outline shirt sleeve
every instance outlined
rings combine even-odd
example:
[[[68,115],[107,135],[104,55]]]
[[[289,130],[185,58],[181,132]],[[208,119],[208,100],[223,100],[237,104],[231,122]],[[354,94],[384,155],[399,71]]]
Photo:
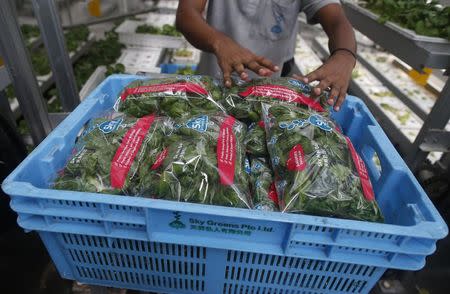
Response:
[[[317,21],[314,21],[313,18],[318,11],[319,10],[323,7],[329,4],[340,4],[340,0],[302,0],[301,3],[301,7],[300,11],[304,12],[306,15],[308,23],[313,24],[317,23]]]

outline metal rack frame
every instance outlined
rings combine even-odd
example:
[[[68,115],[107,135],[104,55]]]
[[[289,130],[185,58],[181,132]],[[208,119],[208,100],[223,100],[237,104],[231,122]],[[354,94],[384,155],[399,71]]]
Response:
[[[438,38],[423,37],[389,22],[385,24],[378,23],[377,16],[354,3],[347,0],[343,0],[343,6],[344,10],[353,27],[384,48],[416,69],[421,70],[425,67],[444,69],[448,72],[450,71],[450,43]],[[426,115],[420,111],[408,101],[404,101],[418,116],[424,119],[424,123],[414,142],[407,148],[406,157],[406,161],[412,170],[416,171],[431,151],[450,152],[450,132],[445,131],[445,127],[450,119],[450,79],[444,87],[430,113]],[[403,98],[400,94],[399,98]]]

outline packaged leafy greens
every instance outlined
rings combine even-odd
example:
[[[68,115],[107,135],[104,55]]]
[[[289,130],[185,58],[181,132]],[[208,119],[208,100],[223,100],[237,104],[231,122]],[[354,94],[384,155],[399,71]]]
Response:
[[[143,159],[150,161],[155,161],[159,153],[165,148],[163,139],[173,131],[173,122],[166,118],[150,115],[137,119],[121,115],[116,117],[104,117],[91,120],[81,135],[73,151],[73,155],[54,183],[54,188],[58,189],[104,193],[136,195],[140,192],[137,184],[147,168],[142,168]]]
[[[141,80],[137,80],[130,83],[122,92],[115,106],[115,109],[128,115],[136,117],[141,117],[153,113],[157,113],[166,115],[174,119],[181,119],[202,113],[208,113],[225,112],[224,108],[218,101],[222,97],[221,89],[218,82],[211,77],[195,75],[180,76],[160,79]]]
[[[247,123],[253,122],[257,122],[261,120],[261,102],[272,104],[285,104],[283,103],[295,104],[302,108],[311,109],[317,112],[326,112],[326,101],[328,94],[326,91],[319,96],[314,98],[311,96],[312,90],[310,86],[298,80],[290,78],[263,78],[253,80],[247,83],[241,82],[229,89],[224,91],[224,95],[221,101],[227,112],[229,114]]]
[[[260,121],[257,123],[252,123],[249,125],[247,134],[244,140],[244,143],[246,147],[246,151],[250,154],[254,156],[260,157],[264,157],[268,156],[268,154],[266,142],[266,138],[264,126],[264,121]]]
[[[167,138],[170,142],[161,165],[157,172],[149,174],[142,180],[142,188],[143,194],[158,198],[187,202],[211,204],[234,207],[248,208],[252,207],[248,186],[248,176],[245,171],[245,152],[243,141],[245,134],[245,125],[230,116],[223,114],[209,115],[204,114],[188,119],[176,126],[173,134]]]
[[[251,158],[251,183],[254,207],[255,209],[267,211],[279,211],[278,204],[278,196],[275,188],[275,184],[273,174],[269,164],[269,160],[265,158]]]
[[[246,127],[234,118],[224,114],[208,115],[202,114],[176,123],[171,118],[152,115],[148,115],[141,118],[132,118],[122,115],[115,117],[105,117],[91,120],[80,136],[72,157],[54,183],[54,188],[58,189],[127,195],[235,207],[252,208],[249,190],[248,177],[244,170],[245,149],[243,143]]]
[[[267,136],[267,144],[275,174],[280,208],[282,212],[293,212],[370,221],[384,221],[375,199],[374,194],[364,163],[355,150],[350,140],[338,131],[334,123],[329,119],[316,113],[291,105],[273,105],[263,104],[263,112]]]

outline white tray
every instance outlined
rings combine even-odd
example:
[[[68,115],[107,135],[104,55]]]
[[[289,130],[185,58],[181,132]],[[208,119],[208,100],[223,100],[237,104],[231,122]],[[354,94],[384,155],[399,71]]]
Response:
[[[169,48],[180,48],[184,46],[187,42],[183,37],[179,37],[159,35],[146,34],[140,33],[135,33],[137,27],[146,23],[142,21],[125,20],[120,26],[115,29],[116,33],[118,33],[120,42],[128,45],[140,47]]]
[[[149,13],[148,13],[146,18],[145,21],[146,23],[157,27],[161,27],[166,24],[171,25],[175,25],[176,18],[176,14],[163,14],[151,12]]]
[[[158,66],[163,53],[163,48],[145,48],[145,50],[132,49],[128,49],[124,50],[122,54],[117,61],[117,63],[122,63],[125,67],[126,73],[133,74],[140,72],[159,73],[160,69]]]

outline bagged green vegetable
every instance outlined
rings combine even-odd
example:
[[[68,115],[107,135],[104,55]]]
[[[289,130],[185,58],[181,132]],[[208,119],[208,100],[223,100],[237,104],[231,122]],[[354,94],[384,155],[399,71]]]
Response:
[[[311,96],[312,90],[310,86],[298,80],[290,78],[263,78],[261,79],[255,79],[247,83],[241,82],[227,90],[225,90],[223,98],[221,101],[227,112],[229,114],[247,123],[253,122],[257,122],[261,120],[261,102],[272,104],[294,104],[302,108],[310,109],[319,112],[326,113],[327,106],[326,101],[328,96],[328,92],[324,92],[319,96],[314,98]]]
[[[246,136],[244,140],[244,145],[245,143],[247,153],[248,153],[254,156],[260,157],[264,157],[268,156],[268,154],[266,142],[266,138],[264,126],[264,121],[260,121],[257,123],[251,123],[249,127],[248,126],[248,131]]]
[[[253,197],[254,208],[259,210],[270,211],[279,211],[278,204],[278,196],[275,188],[275,184],[273,174],[269,164],[269,161],[265,158],[251,158],[251,190]]]
[[[350,140],[342,134],[333,122],[329,119],[316,113],[291,105],[273,105],[263,104],[263,112],[267,136],[268,148],[276,178],[276,186],[279,197],[279,204],[282,212],[292,212],[370,221],[384,221],[381,212],[376,202],[368,174],[364,163],[355,150]]]
[[[119,111],[131,116],[140,117],[153,113],[157,113],[166,115],[174,119],[181,119],[202,113],[208,113],[225,112],[224,107],[218,102],[222,95],[221,89],[218,82],[211,77],[195,75],[189,76],[181,76],[159,79],[141,80],[137,80],[130,83],[122,92],[114,108]]]
[[[143,194],[150,195],[154,198],[234,207],[251,208],[252,204],[249,194],[248,183],[248,176],[245,171],[245,152],[243,141],[245,134],[245,126],[234,118],[224,114],[208,115],[203,114],[199,116],[190,118],[175,126],[175,132],[166,139],[170,141],[160,166],[155,173],[148,174],[141,182],[141,190]]]
[[[54,188],[59,189],[113,194],[136,195],[140,194],[139,183],[143,173],[148,173],[149,168],[142,167],[143,159],[147,161],[155,161],[159,153],[165,149],[164,140],[173,130],[173,122],[166,118],[151,115],[136,119],[122,115],[115,117],[104,117],[91,120],[79,138],[73,151],[73,155],[54,183]]]

